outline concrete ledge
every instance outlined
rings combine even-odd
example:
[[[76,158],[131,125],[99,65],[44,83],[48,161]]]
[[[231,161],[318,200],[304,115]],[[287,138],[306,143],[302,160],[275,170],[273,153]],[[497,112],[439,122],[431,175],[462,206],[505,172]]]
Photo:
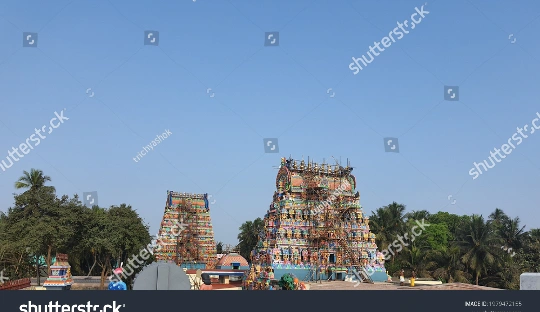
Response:
[[[415,285],[441,285],[444,284],[440,281],[420,281],[416,280],[415,283]],[[410,284],[410,279],[409,282]]]
[[[39,286],[30,286],[30,287],[22,289],[23,290],[47,290],[43,287]]]
[[[524,273],[520,275],[520,290],[540,290],[540,273]]]

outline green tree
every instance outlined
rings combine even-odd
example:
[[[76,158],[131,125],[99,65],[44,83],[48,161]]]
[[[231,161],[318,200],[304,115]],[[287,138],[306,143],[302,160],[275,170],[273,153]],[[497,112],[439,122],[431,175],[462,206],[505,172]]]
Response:
[[[496,251],[500,250],[500,239],[496,237],[492,225],[489,221],[485,222],[483,217],[478,215],[472,215],[466,222],[461,234],[459,244],[464,249],[464,254],[462,257],[462,261],[473,271],[476,283],[477,286],[481,275],[487,273],[489,267],[497,261]]]
[[[428,221],[431,215],[428,211],[424,210],[416,211],[413,210],[412,212],[405,214],[404,218],[405,218],[406,221],[415,220],[424,220]]]
[[[403,241],[403,251],[397,257],[398,262],[400,262],[402,268],[404,268],[416,271],[419,277],[428,277],[432,268],[436,266],[436,264],[432,259],[431,255],[434,248],[444,248],[440,246],[446,243],[445,239],[446,229],[443,225],[435,225],[435,229],[431,229],[431,225],[427,226],[422,230],[419,229],[417,221],[422,222],[419,220],[410,218],[406,224],[404,231],[412,235],[407,241]],[[425,216],[425,214],[420,214],[419,216]],[[398,238],[402,236],[401,234]]]
[[[443,223],[446,224],[450,234],[448,238],[450,242],[456,240],[458,235],[465,223],[469,218],[469,216],[461,216],[440,211],[435,214],[430,215],[429,220],[429,224],[439,224]]]
[[[126,204],[105,209],[99,207],[87,208],[79,200],[77,195],[71,198],[65,195],[58,199],[54,187],[44,185],[52,179],[44,174],[41,170],[31,169],[30,172],[25,171],[15,184],[16,189],[24,190],[23,194],[15,194],[13,207],[8,208],[6,213],[0,212],[0,270],[5,269],[5,273],[12,279],[35,276],[36,270],[38,273],[45,262],[48,272],[55,253],[68,253],[72,274],[102,275],[102,288],[113,267],[117,267],[121,263],[132,264],[133,255],[137,255],[151,242],[148,227],[134,210]],[[134,268],[126,282],[130,286],[134,276],[144,266],[155,259],[151,256],[143,263],[135,263],[129,267]]]
[[[446,224],[431,224],[425,228],[419,236],[415,238],[415,242],[420,246],[429,250],[438,251],[443,251],[448,248],[450,232],[449,231]]]
[[[32,168],[30,172],[23,171],[23,176],[21,176],[15,184],[15,189],[28,189],[31,191],[44,187],[46,182],[51,181],[51,177],[44,175],[42,170]],[[53,192],[55,187],[48,187],[51,188]]]
[[[30,264],[27,260],[27,254],[24,248],[21,248],[19,244],[8,234],[8,222],[7,215],[0,211],[0,271],[4,270],[4,276],[12,279],[16,279],[25,277],[29,277],[28,273],[30,270],[29,266]]]
[[[509,218],[504,212],[502,209],[496,208],[493,213],[492,212],[489,216],[489,220],[492,221],[493,224],[495,228],[497,228],[503,225]]]
[[[90,252],[92,259],[92,263],[88,275],[92,274],[96,265],[98,265],[100,269],[99,274],[101,278],[101,288],[104,288],[105,282],[110,265],[112,255],[115,249],[112,239],[111,239],[114,234],[112,222],[106,209],[95,206],[88,211],[87,211],[84,217],[85,223],[81,229],[84,234],[81,243],[81,247],[85,250]]]
[[[219,241],[221,242],[216,243],[216,246],[217,254],[222,254],[223,252],[223,246],[224,246],[223,242]]]
[[[125,267],[125,272],[128,277],[125,282],[130,287],[136,274],[147,264],[154,260],[150,257],[145,263],[141,264],[134,262],[134,255],[139,255],[141,251],[151,242],[151,237],[148,230],[148,227],[134,210],[129,205],[123,204],[119,206],[112,206],[108,209],[106,209],[95,206],[88,210],[85,216],[85,223],[82,229],[84,235],[81,244],[83,249],[88,251],[91,256],[92,262],[89,274],[98,266],[101,279],[101,288],[104,288],[108,276],[112,275],[112,270],[124,263]]]
[[[82,229],[84,228],[86,220],[85,221],[86,214],[89,209],[80,202],[77,195],[71,198],[64,194],[59,200],[60,210],[62,217],[63,227],[69,230],[67,237],[58,248],[57,252],[69,254],[72,274],[83,274],[81,264],[86,254],[80,243],[84,238],[84,233]]]
[[[378,208],[370,217],[369,222],[370,230],[376,234],[376,242],[379,247],[379,249],[384,250],[397,239],[397,235],[403,234],[404,230],[404,216],[405,206],[394,202],[392,204]],[[393,262],[396,255],[392,255]]]
[[[387,261],[385,265],[390,275],[399,271],[404,267],[409,267],[411,258],[410,249],[405,248],[401,249],[393,244],[398,238],[406,233],[407,229],[406,223],[404,221],[405,215],[404,217],[405,206],[394,202],[393,202],[389,205],[381,207],[371,214],[369,221],[369,227],[372,233],[376,234],[376,243],[379,250],[388,250],[391,261]]]
[[[432,269],[437,264],[431,260],[431,252],[429,249],[420,247],[413,243],[404,248],[399,258],[401,262],[402,267],[410,269],[411,271],[414,270],[418,275],[418,277],[425,277],[429,276],[430,269]]]
[[[524,234],[524,241],[522,250],[518,250],[516,257],[521,267],[523,272],[540,272],[540,229],[532,229]]]
[[[108,224],[111,228],[112,233],[110,239],[113,248],[111,256],[112,263],[117,267],[122,263],[129,264],[130,269],[125,271],[129,278],[125,281],[127,285],[131,285],[136,274],[141,271],[144,265],[148,264],[153,260],[149,259],[143,264],[135,264],[134,260],[134,256],[138,255],[151,241],[151,236],[149,232],[149,226],[145,224],[143,220],[131,206],[122,203],[120,206],[111,206],[108,210]],[[108,273],[112,274],[112,267],[108,267]]]
[[[74,235],[75,229],[74,224],[70,222],[71,218],[68,212],[63,209],[61,201],[56,198],[52,188],[40,187],[15,196],[15,207],[8,209],[8,215],[7,230],[8,234],[17,245],[17,248],[25,249],[29,248],[35,256],[45,255],[45,260],[47,267],[47,271],[50,275],[50,267],[52,263],[53,252],[58,251],[58,247],[66,245],[70,238]]]
[[[458,282],[463,283],[470,283],[472,276],[466,272],[466,266],[462,263],[461,258],[462,257],[460,249],[458,246],[451,246],[445,250],[438,250],[433,253],[432,256],[434,260],[437,264],[437,269],[435,269],[433,273],[433,277],[448,283]]]
[[[540,241],[540,229],[532,229],[528,232],[528,236],[533,239],[539,241]]]
[[[502,222],[501,226],[499,226],[497,231],[499,236],[503,241],[505,246],[511,248],[515,250],[523,247],[524,237],[525,239],[526,234],[525,230],[525,226],[520,226],[520,221],[519,217],[512,219],[508,218]]]
[[[259,239],[260,233],[264,231],[265,227],[264,221],[260,218],[258,218],[253,221],[247,221],[242,224],[239,228],[240,232],[237,237],[239,241],[239,254],[249,261],[250,261],[251,257],[251,253],[256,246]]]

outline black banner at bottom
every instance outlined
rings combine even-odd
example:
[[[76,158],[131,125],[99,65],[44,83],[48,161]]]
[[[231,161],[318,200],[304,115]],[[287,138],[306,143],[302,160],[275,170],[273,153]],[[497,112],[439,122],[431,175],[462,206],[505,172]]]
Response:
[[[453,312],[527,312],[540,311],[540,291],[431,291],[398,290],[394,291],[0,291],[0,312],[150,312],[167,311],[178,312],[187,310],[202,311],[210,311],[234,309],[258,311],[297,311],[301,312],[314,311],[376,311]]]

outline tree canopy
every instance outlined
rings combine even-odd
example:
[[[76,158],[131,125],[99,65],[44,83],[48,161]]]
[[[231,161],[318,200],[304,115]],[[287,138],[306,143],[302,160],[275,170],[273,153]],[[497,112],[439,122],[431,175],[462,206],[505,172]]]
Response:
[[[148,227],[132,207],[125,204],[103,208],[97,206],[86,208],[75,194],[72,198],[66,195],[57,198],[54,187],[44,185],[52,180],[40,170],[33,169],[29,172],[25,171],[15,184],[16,189],[26,189],[23,193],[14,195],[14,206],[9,208],[7,213],[0,213],[0,267],[10,279],[15,279],[37,276],[36,264],[39,270],[42,259],[45,265],[43,276],[48,276],[56,252],[68,254],[72,275],[101,275],[103,287],[106,279],[112,274],[112,270],[123,262],[127,263],[128,259],[150,243],[151,239]],[[131,274],[129,280],[136,274]],[[131,281],[126,281],[129,286]]]
[[[512,219],[497,207],[486,219],[480,215],[461,216],[442,211],[432,214],[425,211],[413,211],[404,215],[405,205],[394,203],[377,209],[370,217],[370,230],[377,235],[376,241],[379,250],[384,249],[404,233],[410,233],[416,221],[424,220],[429,225],[413,242],[391,257],[385,265],[391,275],[399,274],[401,268],[410,273],[413,269],[422,277],[430,277],[446,282],[461,282],[507,289],[519,289],[519,275],[524,272],[540,272],[540,229],[532,229],[527,232],[518,217]]]
[[[247,221],[242,224],[239,228],[240,232],[237,237],[239,241],[239,252],[246,260],[251,261],[251,252],[256,246],[260,236],[264,232],[265,226],[264,221],[260,218],[258,218],[253,221]]]

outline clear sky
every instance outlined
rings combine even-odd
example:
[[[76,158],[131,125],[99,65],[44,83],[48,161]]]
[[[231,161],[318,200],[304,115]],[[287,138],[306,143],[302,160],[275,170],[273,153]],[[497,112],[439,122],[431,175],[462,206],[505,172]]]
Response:
[[[540,110],[538,97],[540,64],[540,3],[536,1],[496,1],[458,0],[418,1],[270,0],[153,0],[38,1],[0,0],[0,160],[7,160],[8,152],[22,143],[62,110],[68,119],[5,171],[0,170],[0,207],[4,211],[13,204],[14,183],[24,170],[36,167],[51,176],[59,194],[80,194],[97,190],[99,206],[127,203],[134,207],[156,233],[163,214],[167,190],[210,194],[216,240],[235,245],[240,224],[264,215],[272,199],[280,156],[330,161],[348,158],[354,168],[363,207],[368,213],[393,201],[405,204],[408,210],[448,211],[459,214],[488,214],[498,207],[513,217],[519,216],[527,229],[540,226],[538,203],[540,134],[530,134],[505,158],[475,179],[469,173],[474,164],[487,160],[494,148],[501,148],[523,125],[530,124]],[[375,45],[423,6],[429,13],[405,35],[396,40],[355,75],[349,67],[352,57],[360,57]],[[132,159],[159,134],[168,130],[173,133],[136,162]],[[445,86],[459,86],[459,101],[444,101]],[[279,153],[265,153],[263,138],[278,138]],[[279,46],[265,46],[265,32],[279,31]],[[385,137],[398,138],[399,153],[385,152]],[[158,46],[144,45],[145,31],[159,32]],[[24,38],[23,32],[38,33],[37,40]]]

